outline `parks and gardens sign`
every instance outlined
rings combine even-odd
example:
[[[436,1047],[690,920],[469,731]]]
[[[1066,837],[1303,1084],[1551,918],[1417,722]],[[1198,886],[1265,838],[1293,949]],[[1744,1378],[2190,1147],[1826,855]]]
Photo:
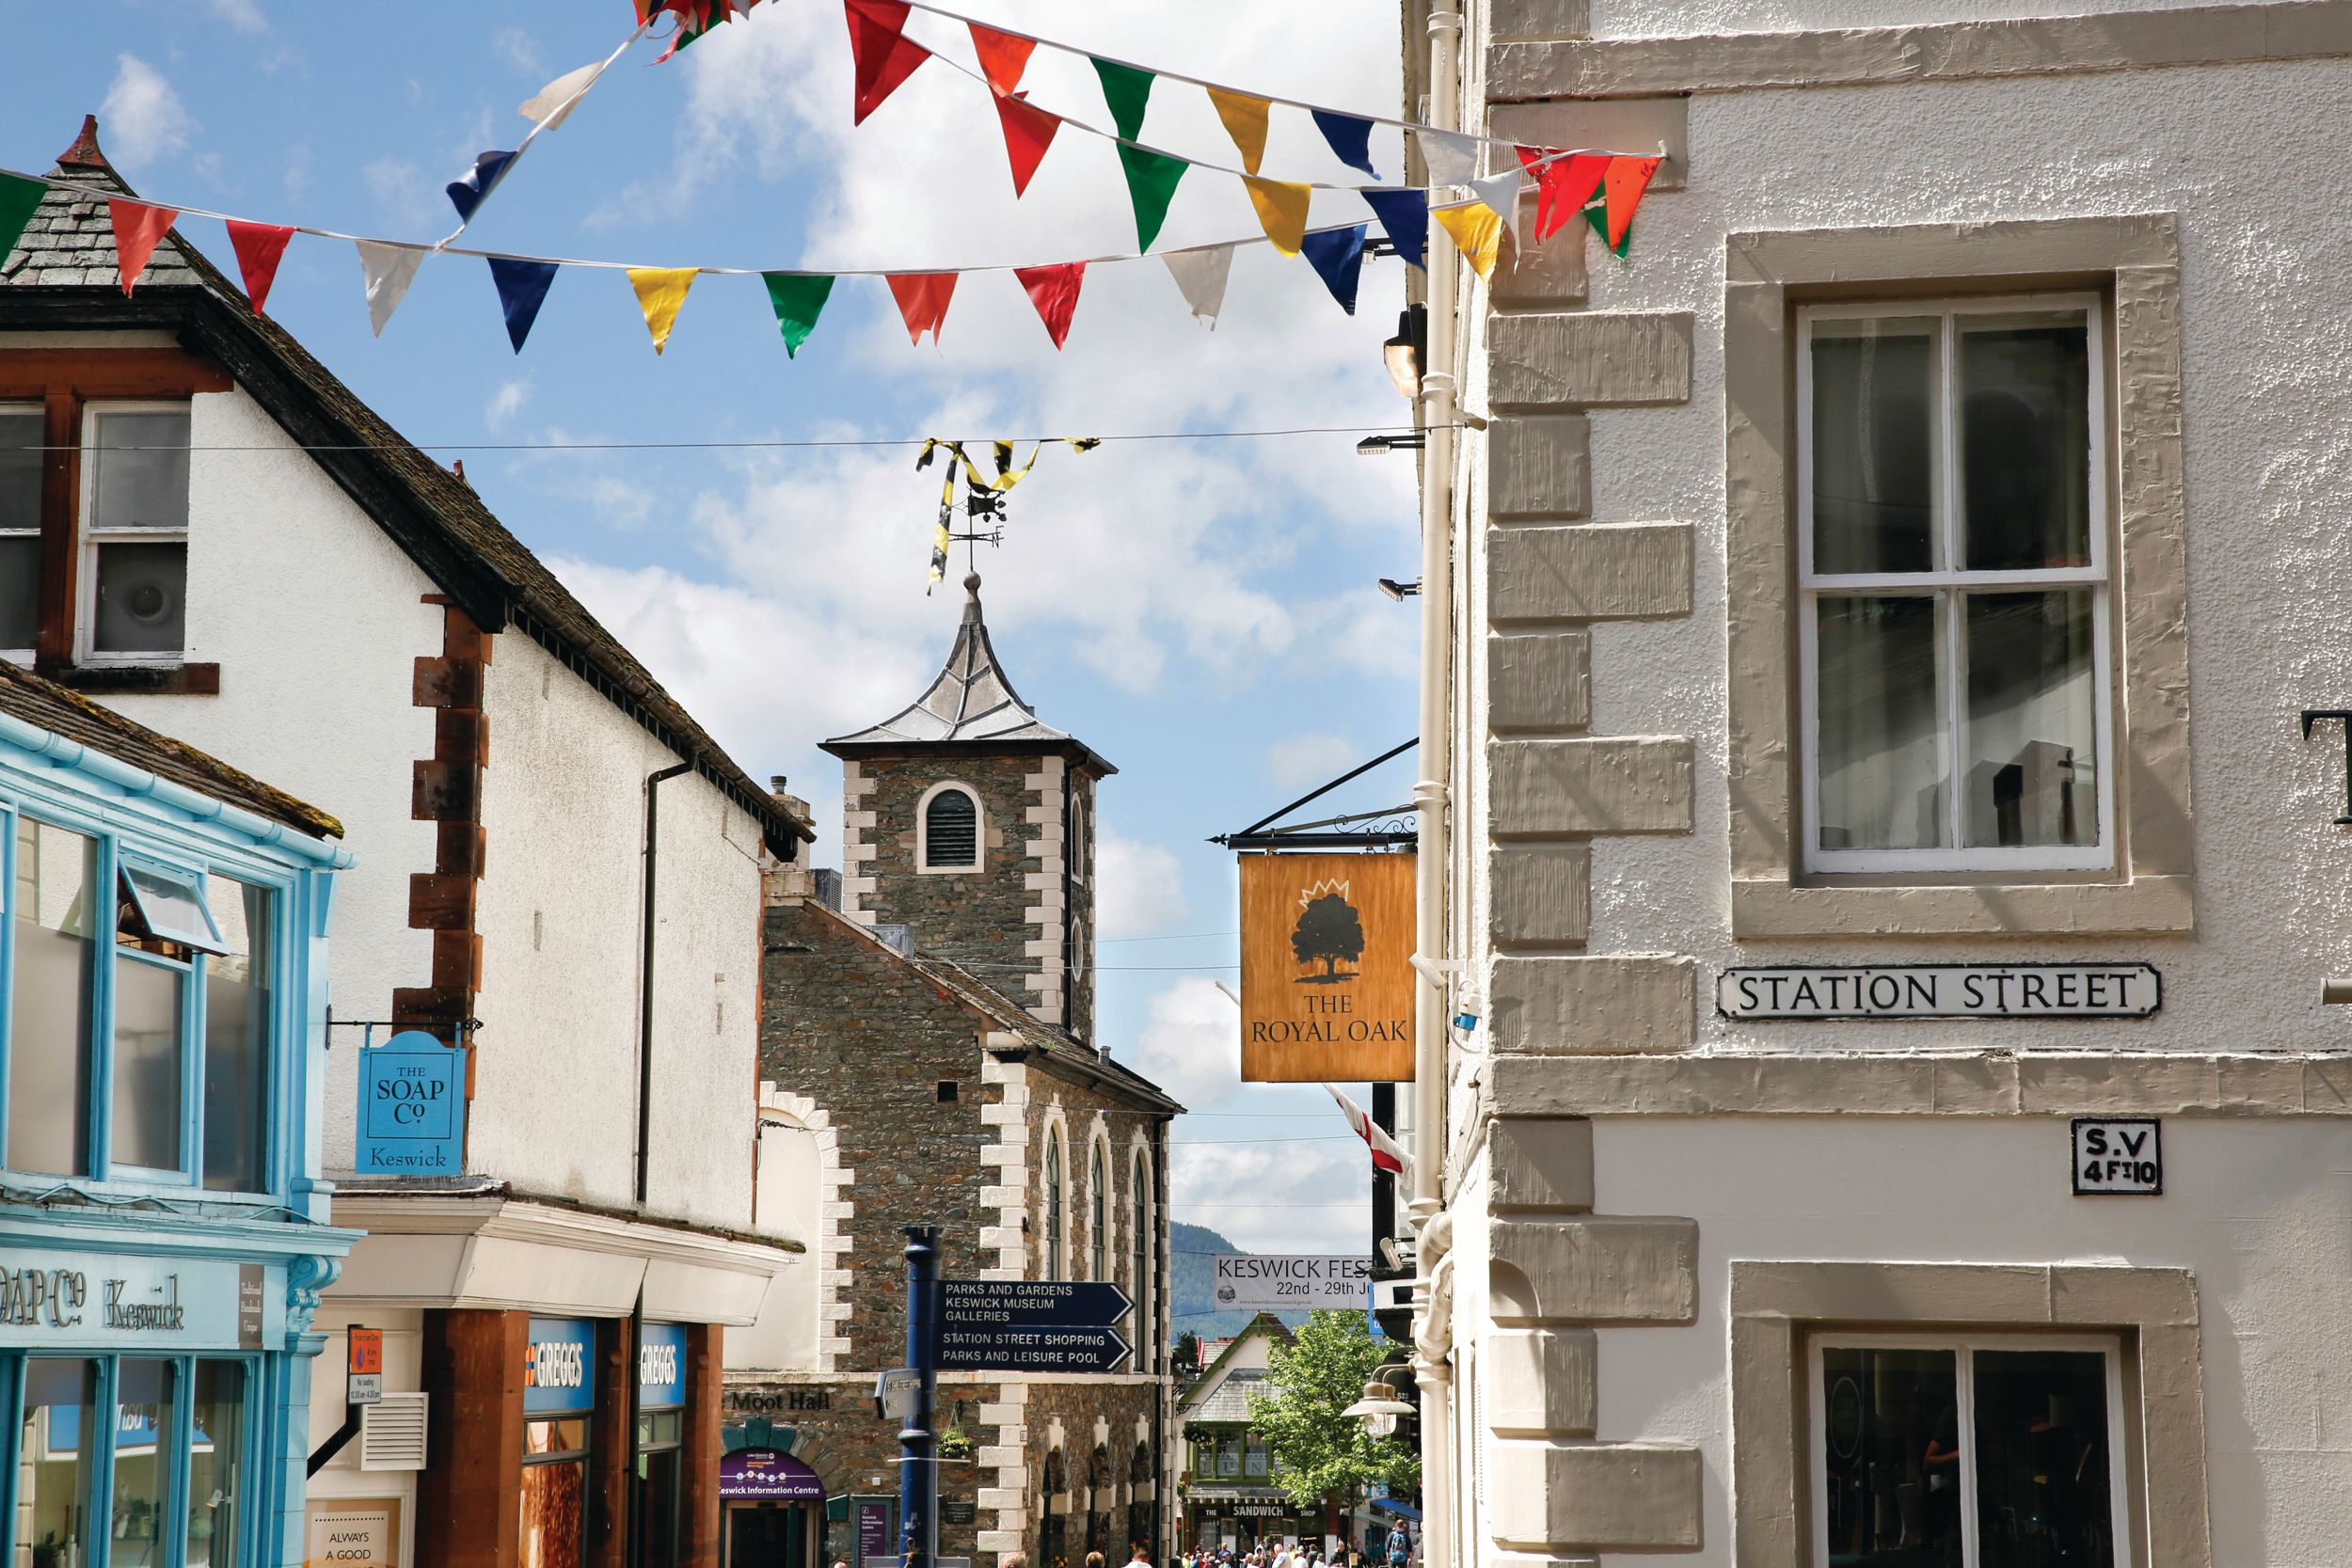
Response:
[[[1414,857],[1408,853],[1322,853],[1241,856],[1243,1080],[1253,1082],[1406,1081],[1413,1074]]]

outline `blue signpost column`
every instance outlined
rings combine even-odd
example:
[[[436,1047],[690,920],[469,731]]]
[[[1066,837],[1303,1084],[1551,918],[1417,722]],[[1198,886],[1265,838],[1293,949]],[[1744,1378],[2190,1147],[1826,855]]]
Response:
[[[936,1437],[931,1426],[935,1405],[938,1354],[938,1227],[906,1227],[908,1273],[906,1366],[920,1375],[919,1403],[901,1430],[900,1521],[899,1553],[904,1568],[932,1568],[937,1557],[937,1495]]]

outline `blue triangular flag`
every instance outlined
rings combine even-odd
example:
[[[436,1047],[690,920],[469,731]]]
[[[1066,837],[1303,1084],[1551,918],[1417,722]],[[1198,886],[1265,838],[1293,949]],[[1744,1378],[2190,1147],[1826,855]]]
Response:
[[[1376,179],[1378,175],[1372,163],[1368,146],[1372,124],[1370,120],[1317,109],[1311,111],[1311,117],[1331,150],[1342,162]]]
[[[514,351],[519,354],[557,271],[557,263],[500,257],[487,258]]]
[[[445,189],[462,223],[469,223],[481,203],[492,191],[516,154],[513,151],[486,150],[478,155],[473,168],[458,180],[449,183]]]
[[[1311,232],[1302,237],[1301,253],[1326,283],[1334,297],[1350,316],[1355,312],[1366,226],[1359,224],[1349,229]]]
[[[1427,195],[1424,190],[1410,188],[1359,191],[1380,222],[1386,235],[1403,260],[1413,266],[1424,268],[1428,214]]]

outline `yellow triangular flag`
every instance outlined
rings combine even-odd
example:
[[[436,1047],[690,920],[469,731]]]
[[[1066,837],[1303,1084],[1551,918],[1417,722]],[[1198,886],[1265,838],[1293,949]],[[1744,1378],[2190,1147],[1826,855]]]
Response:
[[[694,268],[659,269],[651,268],[629,268],[627,274],[638,299],[657,354],[661,354],[698,270]]]
[[[1481,278],[1488,278],[1499,258],[1502,221],[1499,214],[1482,203],[1433,210],[1430,215],[1444,228]]]
[[[1212,87],[1205,89],[1242,157],[1244,166],[1251,176],[1259,172],[1267,135],[1269,101]]]
[[[1308,184],[1279,182],[1248,175],[1244,181],[1265,233],[1278,250],[1288,257],[1300,253],[1312,189]]]

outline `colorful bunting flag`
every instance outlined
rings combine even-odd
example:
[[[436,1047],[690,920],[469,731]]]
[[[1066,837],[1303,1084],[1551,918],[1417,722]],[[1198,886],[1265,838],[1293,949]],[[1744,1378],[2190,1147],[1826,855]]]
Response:
[[[1243,179],[1266,236],[1278,251],[1288,257],[1299,254],[1312,191],[1308,184],[1285,182],[1249,176]]]
[[[1489,277],[1499,257],[1502,221],[1491,209],[1480,204],[1433,210],[1432,216],[1453,238],[1459,250],[1482,279]]]
[[[1215,328],[1228,283],[1235,246],[1226,245],[1164,253],[1163,260],[1197,322],[1205,321],[1211,330]]]
[[[598,77],[605,67],[599,62],[581,67],[553,80],[518,106],[518,113],[544,130],[559,129],[580,98]]]
[[[458,214],[461,224],[469,223],[480,205],[492,192],[516,155],[513,150],[486,150],[478,154],[472,169],[444,187]]]
[[[1184,160],[1155,152],[1123,140],[1117,145],[1130,194],[1137,230],[1137,250],[1148,252],[1164,222],[1176,187],[1190,165]]]
[[[1606,239],[1613,251],[1620,249],[1636,210],[1661,160],[1656,157],[1639,158],[1619,156],[1610,159],[1603,181],[1607,219]]]
[[[39,182],[11,176],[0,176],[0,262],[4,262],[12,252],[46,193],[47,187]]]
[[[1535,237],[1538,243],[1548,240],[1588,203],[1600,182],[1610,160],[1607,155],[1578,153],[1560,158],[1556,150],[1541,150],[1519,147],[1518,152],[1523,164],[1532,169],[1537,185],[1538,208]]]
[[[996,94],[1009,96],[1014,93],[1036,45],[1035,40],[999,31],[974,21],[968,24],[977,55],[989,83]]]
[[[373,334],[378,337],[405,294],[426,252],[423,247],[364,240],[356,241]]]
[[[518,355],[541,308],[548,289],[558,270],[557,263],[495,256],[487,259],[513,349]]]
[[[1425,191],[1407,187],[1391,190],[1359,192],[1371,208],[1401,259],[1413,266],[1425,269],[1425,253],[1429,209]]]
[[[902,0],[844,0],[853,63],[853,124],[860,124],[930,56],[930,51],[902,35],[909,8]]]
[[[1476,176],[1479,143],[1469,136],[1422,127],[1416,133],[1432,186],[1463,185]]]
[[[1327,143],[1341,162],[1375,179],[1379,177],[1369,153],[1369,137],[1373,127],[1371,120],[1320,109],[1311,109],[1311,116]]]
[[[1139,137],[1154,77],[1153,73],[1098,57],[1090,57],[1120,137],[1130,142]]]
[[[1214,87],[1204,89],[1241,156],[1244,168],[1252,176],[1259,172],[1266,142],[1270,101]]]
[[[1525,176],[1520,170],[1511,169],[1486,179],[1470,182],[1470,186],[1481,202],[1495,214],[1510,229],[1515,245],[1521,245],[1519,224],[1519,193],[1525,182]]]
[[[885,279],[898,304],[913,342],[918,344],[924,332],[930,332],[936,344],[959,274],[950,272],[889,275]]]
[[[1026,186],[1062,122],[1058,117],[1027,103],[1024,94],[993,93],[1007,150],[1017,199],[1025,194]]]
[[[285,249],[295,230],[290,227],[271,226],[231,219],[225,222],[252,310],[261,314]]]
[[[833,276],[780,273],[767,273],[762,276],[789,357],[797,357],[797,351],[811,334],[835,283]]]
[[[629,268],[627,275],[639,304],[658,356],[662,353],[678,314],[699,270],[691,267],[669,269]]]
[[[1354,315],[1367,226],[1359,224],[1344,230],[1323,230],[1304,236],[1301,251],[1346,313]]]
[[[123,292],[129,296],[160,242],[179,215],[176,209],[110,198],[108,204],[118,249],[119,273]]]
[[[1610,246],[1606,203],[1603,198],[1597,197],[1581,213],[1595,235],[1603,241],[1603,245],[1622,260],[1629,254],[1631,237],[1629,223],[1616,245]]]
[[[1015,269],[1015,275],[1029,296],[1057,351],[1062,350],[1073,320],[1087,264],[1082,261],[1064,264]]]

